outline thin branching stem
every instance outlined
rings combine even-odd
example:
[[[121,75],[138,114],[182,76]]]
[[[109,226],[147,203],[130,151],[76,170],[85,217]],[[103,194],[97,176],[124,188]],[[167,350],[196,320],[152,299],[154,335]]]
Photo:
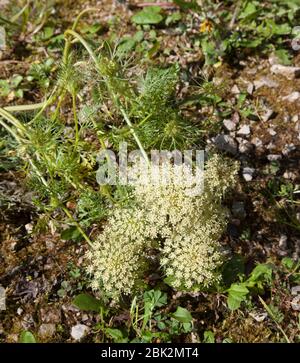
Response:
[[[125,109],[119,100],[118,97],[114,91],[109,86],[109,82],[107,83],[108,89],[114,102],[119,108],[121,112],[124,119],[129,127],[140,150],[144,158],[149,165],[149,159],[147,154],[139,138],[136,133],[128,115]],[[70,35],[71,35],[79,41],[85,48],[89,54],[94,63],[95,63],[97,71],[100,73],[100,68],[99,61],[91,48],[81,35],[72,30],[68,30],[65,32],[65,36]]]

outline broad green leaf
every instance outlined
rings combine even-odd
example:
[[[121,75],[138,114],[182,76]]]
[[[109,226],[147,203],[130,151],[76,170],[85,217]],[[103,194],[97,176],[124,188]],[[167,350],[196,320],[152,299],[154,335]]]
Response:
[[[29,331],[22,331],[22,333],[20,335],[19,342],[22,343],[36,343],[36,340],[33,334]]]
[[[251,2],[247,2],[245,7],[242,11],[239,16],[240,19],[247,17],[250,15],[254,14],[257,10],[256,6]]]
[[[241,302],[245,300],[247,295],[249,291],[245,285],[241,284],[232,284],[230,288],[226,291],[228,291],[228,295],[227,304],[229,309],[231,310],[235,310],[239,308],[241,304]]]
[[[76,226],[72,226],[66,229],[67,230],[62,231],[61,236],[62,239],[65,240],[76,240],[80,238],[81,236],[81,235]]]
[[[128,338],[124,336],[121,330],[117,329],[110,328],[106,328],[105,330],[106,334],[107,334],[113,339],[115,343],[126,343],[128,342]]]
[[[102,306],[101,302],[99,300],[92,296],[87,294],[82,293],[82,294],[77,295],[74,299],[72,303],[74,305],[81,310],[86,311],[92,311],[99,312],[99,311]]]
[[[192,320],[193,319],[191,313],[186,309],[179,306],[176,311],[172,314],[171,315],[173,318],[181,322],[182,323],[190,323]]]
[[[265,281],[270,282],[272,278],[272,274],[273,270],[272,271],[272,266],[268,264],[259,264],[252,271],[248,280],[250,282],[256,282],[262,279],[267,280]]]
[[[156,24],[160,23],[163,19],[163,17],[160,13],[161,9],[159,6],[151,6],[145,8],[139,12],[132,16],[131,20],[136,24],[144,25],[149,24]]]

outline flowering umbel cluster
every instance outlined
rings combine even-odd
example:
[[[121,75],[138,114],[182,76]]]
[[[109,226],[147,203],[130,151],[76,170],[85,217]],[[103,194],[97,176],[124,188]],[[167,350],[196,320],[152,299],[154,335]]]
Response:
[[[226,225],[227,212],[222,203],[222,199],[227,190],[233,187],[238,169],[238,164],[222,157],[215,155],[206,162],[203,175],[204,181],[201,193],[193,193],[189,192],[199,184],[199,175],[193,176],[188,172],[188,168],[185,164],[178,166],[174,165],[169,169],[168,182],[159,182],[143,173],[140,178],[141,183],[136,183],[133,192],[132,208],[117,208],[112,211],[102,233],[95,242],[93,247],[87,254],[89,264],[88,270],[93,276],[92,287],[117,300],[121,294],[130,294],[142,280],[144,274],[147,268],[147,251],[159,245],[160,264],[169,284],[178,290],[200,289],[211,286],[220,279],[218,271],[222,263],[222,253],[218,242]],[[182,173],[189,176],[184,182],[178,182],[177,176]],[[148,171],[152,176],[157,172],[150,166]],[[152,181],[145,183],[145,178]]]

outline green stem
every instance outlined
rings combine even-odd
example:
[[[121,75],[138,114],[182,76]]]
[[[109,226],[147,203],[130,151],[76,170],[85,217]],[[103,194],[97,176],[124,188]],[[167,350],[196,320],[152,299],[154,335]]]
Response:
[[[100,9],[94,8],[89,8],[80,12],[76,18],[74,22],[70,31],[75,31],[79,21],[82,16],[88,12],[92,11],[96,11]],[[69,52],[71,45],[71,41],[68,39],[66,39],[65,48],[64,47],[63,58],[63,62],[66,63],[68,58]]]
[[[56,94],[58,88],[55,86],[49,97],[43,104],[40,110],[35,116],[29,123],[29,124],[34,123],[34,121],[40,117],[46,108],[52,104],[61,93],[61,90],[58,91],[58,94]]]
[[[147,163],[149,164],[149,159],[147,154],[142,145],[142,144],[134,130],[134,128],[124,108],[121,104],[117,96],[113,90],[109,87],[109,83],[108,81],[107,85],[113,99],[115,103],[119,108],[121,112],[133,135],[136,142],[139,147],[142,154]],[[95,54],[89,45],[79,34],[72,30],[66,30],[65,35],[71,34],[69,35],[71,35],[79,41],[85,48],[94,62],[96,66],[98,72],[100,73],[99,69],[100,69],[99,61],[98,60]]]
[[[22,105],[8,106],[3,107],[4,110],[11,112],[29,111],[35,110],[43,107],[44,106],[44,102],[39,103],[26,105]]]
[[[74,146],[76,150],[78,144],[79,138],[78,121],[77,113],[76,108],[76,96],[74,90],[72,93],[72,105],[74,118],[75,128],[75,142]]]
[[[65,213],[72,221],[76,226],[79,231],[88,244],[89,244],[92,248],[93,244],[89,238],[83,230],[79,224],[74,218],[67,208],[63,206],[62,205],[62,209]]]
[[[0,116],[1,116],[7,120],[9,122],[14,125],[21,134],[26,134],[26,129],[22,123],[8,112],[2,108],[0,108]]]
[[[54,120],[58,117],[62,102],[63,102],[65,94],[66,93],[64,89],[58,97],[58,100],[56,108],[52,118]]]

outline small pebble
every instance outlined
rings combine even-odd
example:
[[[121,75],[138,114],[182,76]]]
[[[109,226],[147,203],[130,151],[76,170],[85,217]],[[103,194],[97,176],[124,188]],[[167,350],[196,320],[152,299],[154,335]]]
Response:
[[[78,325],[73,326],[71,330],[71,336],[74,340],[78,341],[82,339],[87,333],[89,330],[89,329],[86,325],[80,324],[76,324]]]
[[[268,160],[271,161],[277,161],[283,158],[281,157],[283,156],[276,154],[269,154],[267,157]]]
[[[232,121],[229,119],[224,119],[223,122],[224,127],[229,131],[231,131],[235,130],[236,126],[236,124]]]
[[[231,90],[231,93],[236,95],[239,94],[240,94],[240,90],[237,85],[234,85]]]
[[[285,101],[292,103],[293,103],[299,100],[300,98],[300,92],[296,91],[297,92],[292,92],[292,93],[286,96],[282,97],[282,100]]]
[[[277,133],[274,129],[270,128],[268,128],[268,131],[271,136],[275,136]]]
[[[237,133],[240,135],[244,135],[245,136],[249,135],[251,131],[249,125],[245,125],[243,126],[239,129]]]
[[[284,251],[287,247],[287,236],[283,234],[280,236],[279,243],[279,248],[284,249]]]
[[[254,168],[246,167],[244,169],[243,167],[243,172],[242,174],[245,181],[250,181],[254,178],[253,177],[255,170]]]
[[[291,80],[292,80],[299,77],[300,75],[300,67],[286,66],[278,64],[275,64],[271,66],[271,72],[275,74],[283,76],[288,79]]]

